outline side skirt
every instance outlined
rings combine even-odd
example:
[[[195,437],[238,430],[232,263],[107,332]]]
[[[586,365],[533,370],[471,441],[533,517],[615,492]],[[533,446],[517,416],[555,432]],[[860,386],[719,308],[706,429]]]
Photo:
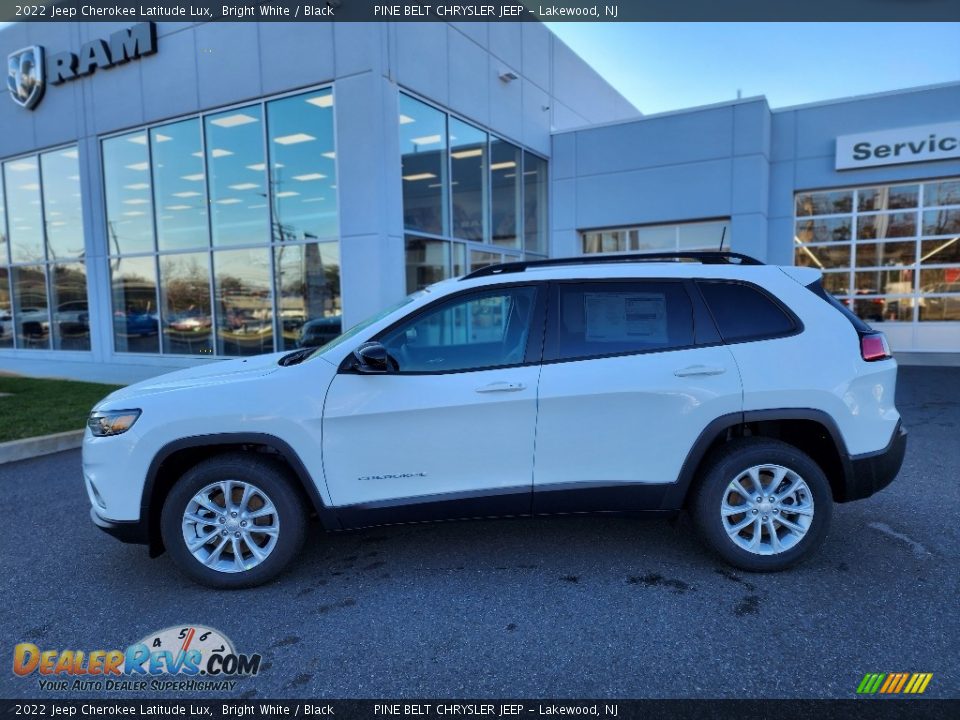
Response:
[[[483,493],[455,493],[351,505],[332,508],[339,520],[340,527],[345,530],[384,525],[474,519],[525,517],[544,515],[631,515],[636,514],[664,516],[675,514],[676,510],[664,510],[661,503],[670,485],[646,485],[628,484],[613,487],[603,484],[583,483],[572,487],[568,484],[538,489],[534,494],[529,487],[499,489]]]

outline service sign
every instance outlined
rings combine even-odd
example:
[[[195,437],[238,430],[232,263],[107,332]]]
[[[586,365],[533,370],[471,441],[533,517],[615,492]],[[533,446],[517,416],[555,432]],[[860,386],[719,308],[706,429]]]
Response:
[[[836,139],[836,151],[835,168],[839,170],[960,158],[960,121],[840,136]]]

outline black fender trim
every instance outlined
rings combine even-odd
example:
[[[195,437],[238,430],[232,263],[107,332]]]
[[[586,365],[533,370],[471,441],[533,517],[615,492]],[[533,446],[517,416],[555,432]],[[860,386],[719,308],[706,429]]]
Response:
[[[776,409],[755,410],[726,414],[711,421],[700,434],[688,453],[676,482],[670,485],[663,497],[662,510],[677,510],[683,507],[689,489],[695,479],[695,473],[712,445],[722,433],[751,423],[796,420],[804,420],[816,422],[825,428],[840,459],[843,471],[842,486],[849,489],[853,475],[852,463],[842,436],[833,418],[824,411],[811,408],[780,408]]]
[[[720,416],[711,421],[701,432],[688,453],[676,481],[668,486],[661,500],[661,510],[680,510],[684,505],[688,491],[695,478],[695,473],[712,445],[721,434],[733,428],[742,426],[744,422],[744,412],[736,412]]]
[[[150,538],[151,552],[154,553],[153,528],[148,525],[151,511],[150,502],[162,463],[174,454],[182,450],[191,448],[242,445],[256,445],[270,448],[281,456],[293,470],[303,490],[309,498],[325,530],[339,530],[340,525],[336,515],[325,505],[309,472],[297,453],[288,443],[273,435],[262,433],[217,433],[182,438],[164,445],[156,454],[150,464],[145,481],[141,502],[141,521],[146,525],[142,536]]]

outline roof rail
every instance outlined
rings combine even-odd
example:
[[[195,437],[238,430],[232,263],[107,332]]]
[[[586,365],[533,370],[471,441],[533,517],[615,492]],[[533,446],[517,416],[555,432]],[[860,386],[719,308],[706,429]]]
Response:
[[[667,252],[622,254],[614,255],[580,256],[532,261],[517,261],[487,266],[474,271],[460,278],[464,280],[503,274],[522,272],[529,268],[560,266],[568,266],[617,263],[651,262],[660,261],[697,261],[703,264],[763,265],[764,263],[750,256],[740,253],[721,251],[694,251],[690,252]]]

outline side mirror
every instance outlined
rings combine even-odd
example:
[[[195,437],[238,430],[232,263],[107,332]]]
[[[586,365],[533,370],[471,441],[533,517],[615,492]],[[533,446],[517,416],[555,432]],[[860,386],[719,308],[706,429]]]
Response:
[[[356,348],[353,353],[355,361],[354,369],[362,373],[386,373],[398,370],[398,365],[395,360],[391,358],[385,347],[379,342],[372,341],[363,344]]]

